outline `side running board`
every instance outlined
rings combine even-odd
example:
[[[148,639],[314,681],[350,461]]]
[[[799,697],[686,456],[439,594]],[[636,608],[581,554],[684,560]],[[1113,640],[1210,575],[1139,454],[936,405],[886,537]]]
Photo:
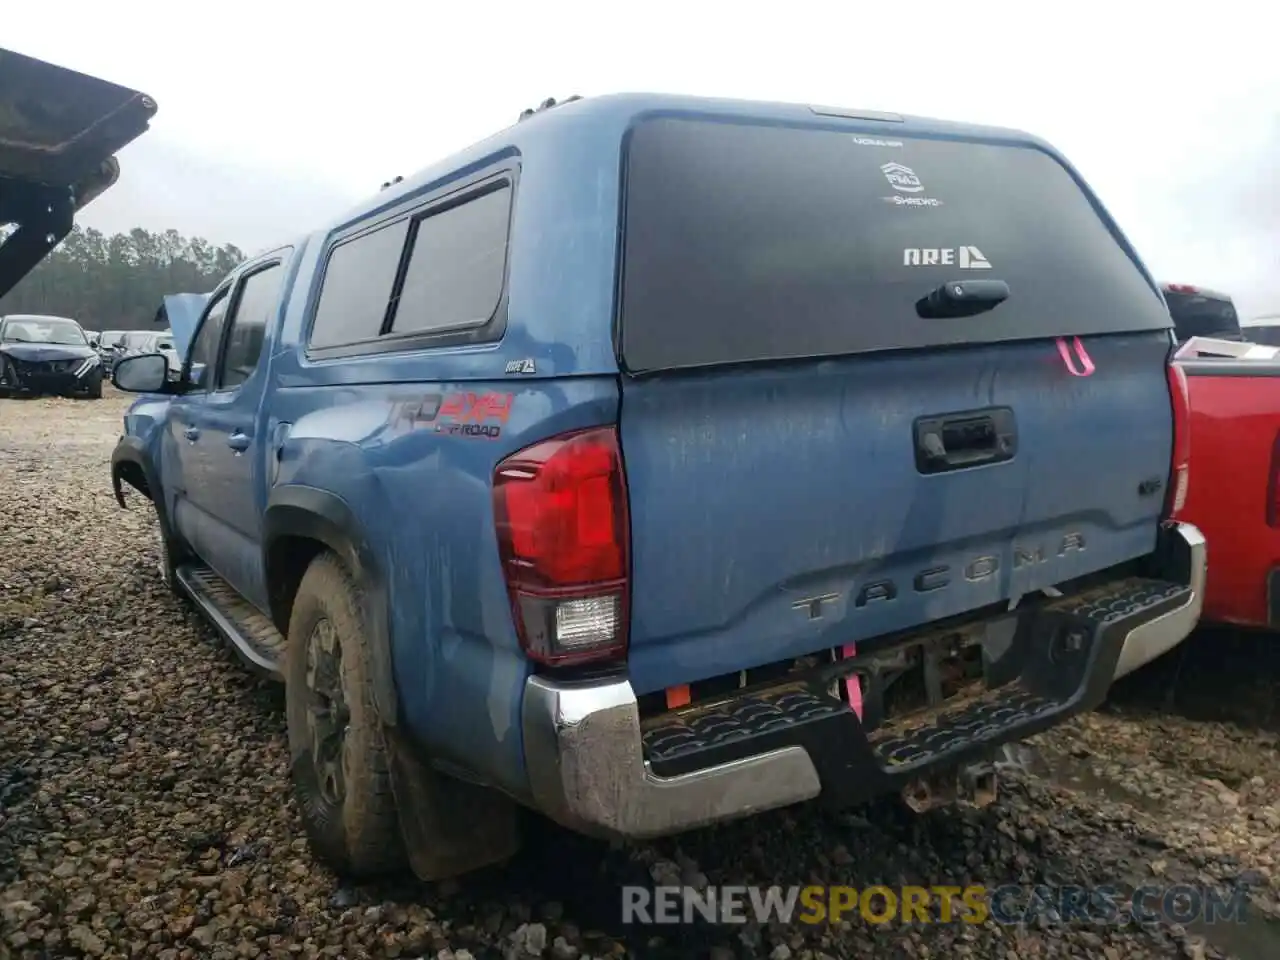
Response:
[[[187,564],[177,567],[176,580],[179,585],[246,664],[256,672],[278,682],[283,682],[283,661],[285,650],[285,639],[270,620],[210,568],[202,564]]]

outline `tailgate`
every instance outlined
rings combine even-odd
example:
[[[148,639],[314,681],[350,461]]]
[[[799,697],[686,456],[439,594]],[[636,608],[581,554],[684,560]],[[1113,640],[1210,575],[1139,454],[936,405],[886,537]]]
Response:
[[[1172,321],[1148,278],[1062,164],[1030,147],[933,140],[855,138],[845,133],[659,118],[636,127],[629,145],[619,340],[623,377],[621,435],[631,501],[633,586],[630,664],[633,684],[642,693],[865,640],[1010,599],[1147,554],[1154,548],[1172,454],[1172,415],[1166,369]],[[916,304],[941,285],[976,278],[1006,283],[1009,296],[985,309],[934,314]]]

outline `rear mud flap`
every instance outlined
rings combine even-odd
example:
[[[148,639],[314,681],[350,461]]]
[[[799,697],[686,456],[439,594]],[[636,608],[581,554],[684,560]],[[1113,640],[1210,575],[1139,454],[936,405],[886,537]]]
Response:
[[[403,840],[412,872],[421,880],[429,882],[449,878],[508,859],[518,851],[520,844],[515,803],[496,791],[448,777],[430,768],[403,738],[387,730],[391,768],[391,782],[399,816]]]

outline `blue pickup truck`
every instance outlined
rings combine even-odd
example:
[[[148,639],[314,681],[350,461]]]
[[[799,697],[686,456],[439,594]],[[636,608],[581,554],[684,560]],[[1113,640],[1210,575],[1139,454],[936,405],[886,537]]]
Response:
[[[155,505],[166,579],[198,607],[250,665],[284,682],[293,782],[312,847],[336,869],[360,877],[407,864],[424,879],[454,875],[510,856],[522,805],[590,836],[655,837],[816,798],[840,806],[895,792],[916,809],[992,798],[997,750],[1101,703],[1113,679],[1180,643],[1198,619],[1205,568],[1204,538],[1177,518],[1188,475],[1185,383],[1170,366],[1172,321],[1158,286],[1078,174],[1050,146],[1022,133],[863,111],[649,95],[619,95],[546,104],[499,134],[382,191],[326,228],[243,262],[210,296],[176,382],[159,355],[122,359],[112,375],[118,388],[138,392],[111,463],[117,499],[132,486]]]

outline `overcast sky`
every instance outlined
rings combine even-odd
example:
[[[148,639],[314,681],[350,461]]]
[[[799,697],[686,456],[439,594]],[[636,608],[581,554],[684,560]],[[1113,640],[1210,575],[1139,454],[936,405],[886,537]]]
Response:
[[[1280,46],[1258,0],[1217,0],[1185,6],[1124,2],[1054,4],[987,2],[808,3],[630,2],[348,3],[235,1],[190,5],[130,0],[6,4],[2,42],[6,47],[143,90],[160,103],[151,131],[122,153],[122,182],[86,209],[83,222],[108,230],[172,228],[255,250],[322,223],[397,174],[405,175],[514,121],[520,110],[549,96],[654,91],[856,106],[1023,128],[1050,140],[1078,166],[1160,279],[1204,284],[1232,292],[1244,317],[1280,309]]]

